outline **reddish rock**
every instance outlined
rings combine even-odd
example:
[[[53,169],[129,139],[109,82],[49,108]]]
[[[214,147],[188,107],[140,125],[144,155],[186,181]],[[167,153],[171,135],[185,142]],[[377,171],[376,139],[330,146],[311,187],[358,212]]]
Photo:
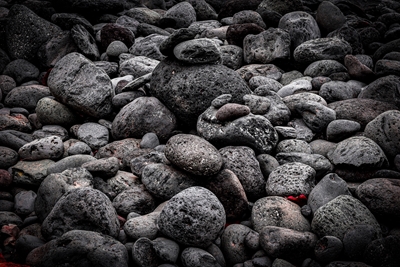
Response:
[[[228,103],[220,108],[216,113],[216,118],[220,121],[231,121],[244,116],[248,115],[250,112],[250,108],[244,105],[233,103]]]

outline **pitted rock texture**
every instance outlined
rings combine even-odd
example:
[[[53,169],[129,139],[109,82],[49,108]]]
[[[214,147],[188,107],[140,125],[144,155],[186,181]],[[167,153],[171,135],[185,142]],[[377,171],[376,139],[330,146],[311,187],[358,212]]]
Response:
[[[226,221],[224,208],[215,195],[208,190],[201,187],[191,187],[177,194],[165,205],[160,214],[158,222],[158,227],[163,234],[172,238],[178,242],[188,246],[205,247],[209,246],[218,236],[223,229]]]

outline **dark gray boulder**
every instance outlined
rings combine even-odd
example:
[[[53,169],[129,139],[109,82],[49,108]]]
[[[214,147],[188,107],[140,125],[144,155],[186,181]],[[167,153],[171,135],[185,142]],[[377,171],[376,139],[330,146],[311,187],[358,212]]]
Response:
[[[56,163],[52,160],[48,159],[42,159],[44,160],[30,161],[19,161],[18,163],[11,167],[12,174],[13,178],[13,183],[18,185],[33,186],[39,186],[48,174],[48,168],[51,168]]]
[[[119,139],[131,137],[136,138],[142,138],[146,133],[153,132],[163,141],[168,139],[177,126],[176,118],[174,114],[167,108],[155,97],[140,97],[123,107],[114,119],[111,132],[114,138]]]
[[[222,94],[232,94],[232,102],[241,103],[243,95],[248,94],[251,92],[247,85],[236,72],[222,65],[211,65],[207,64],[195,65],[187,65],[172,59],[165,59],[159,63],[153,72],[150,84],[150,93],[164,103],[166,107],[172,111],[178,119],[188,125],[192,126],[196,123],[198,116],[210,106],[212,100]]]
[[[333,31],[341,27],[345,24],[346,20],[345,16],[339,8],[335,4],[328,1],[324,1],[319,4],[316,15],[316,21],[321,29],[324,33],[328,33]]]
[[[306,218],[302,215],[300,206],[294,203],[283,197],[277,196],[269,196],[255,201],[251,215],[251,221],[253,225],[255,231],[261,233],[263,229],[268,226],[273,226],[296,230],[302,232],[310,231],[310,224]]]
[[[113,205],[118,214],[125,217],[131,212],[135,212],[139,214],[145,214],[149,213],[154,210],[155,206],[155,200],[151,194],[146,189],[144,186],[137,186],[130,189],[125,190],[116,196],[113,200]]]
[[[27,85],[25,86],[21,86],[13,88],[7,95],[4,100],[5,104],[10,107],[22,107],[30,111],[34,111],[37,106],[38,101],[42,98],[51,95],[51,92],[48,87],[40,85]]]
[[[312,232],[320,237],[327,236],[334,236],[342,240],[343,240],[344,235],[349,228],[356,225],[365,224],[372,226],[379,237],[382,233],[381,228],[370,210],[357,199],[348,195],[340,195],[319,208],[315,213],[311,223]]]
[[[100,59],[100,53],[95,40],[93,36],[90,33],[84,26],[77,24],[72,27],[71,32],[71,36],[77,46],[79,51],[86,57],[91,60],[95,61]]]
[[[249,209],[249,205],[245,190],[244,190],[243,186],[235,173],[228,169],[224,169],[214,177],[204,184],[204,188],[205,187],[215,194],[221,203],[224,207],[227,221],[233,221],[241,219]]]
[[[232,121],[227,122],[223,124],[216,119],[215,115],[218,110],[213,107],[209,107],[199,118],[197,124],[197,131],[200,136],[219,147],[232,145],[243,146],[247,146],[253,149],[258,153],[270,153],[275,147],[278,141],[278,135],[270,121],[263,116],[250,114]]]
[[[37,117],[39,121],[42,125],[52,125],[71,126],[79,121],[77,115],[69,108],[65,105],[49,97],[42,97],[37,103],[35,110]]]
[[[330,59],[335,60],[342,61],[347,54],[351,54],[352,49],[349,43],[343,40],[336,38],[318,38],[311,40],[307,41],[298,46],[294,51],[293,57],[297,62],[302,63],[311,63],[318,60],[323,60]]]
[[[64,150],[63,142],[60,137],[56,136],[46,137],[41,139],[37,139],[23,146],[19,149],[18,153],[21,159],[33,161],[38,160],[44,159],[48,159],[57,160],[63,156]]]
[[[159,163],[153,163],[155,164],[150,164],[144,167],[141,174],[141,179],[142,183],[146,186],[147,190],[158,199],[163,200],[167,200],[171,198],[178,193],[190,187],[194,186],[199,185],[199,181],[198,181],[191,175],[174,167]]]
[[[286,197],[291,195],[296,196],[301,195],[299,194],[309,195],[312,189],[315,185],[315,178],[316,172],[313,168],[308,165],[298,162],[290,162],[279,166],[272,171],[267,180],[266,185],[266,189],[267,195],[276,196],[282,196]]]
[[[222,156],[224,167],[225,168],[232,171],[237,177],[242,185],[245,192],[247,196],[250,200],[255,200],[261,197],[265,196],[265,179],[261,171],[259,163],[256,158],[254,152],[251,148],[243,146],[228,146],[218,150]]]
[[[400,149],[400,121],[399,123],[400,115],[400,111],[396,110],[391,110],[380,114],[374,119],[370,122],[367,125],[364,132],[366,137],[370,138],[378,144],[382,149],[388,157],[393,158],[399,153]]]
[[[387,75],[389,76],[382,77],[376,80],[371,83],[359,94],[358,98],[368,99],[372,99],[384,102],[395,105],[399,110],[400,106],[400,98],[398,95],[398,85],[400,81],[400,77],[393,75]]]
[[[21,84],[26,82],[33,81],[37,80],[39,75],[39,69],[34,65],[28,61],[24,59],[16,59],[7,64],[3,72],[3,75],[6,75],[11,77],[15,80],[17,84]]]
[[[311,209],[313,213],[321,207],[338,196],[343,195],[351,195],[346,182],[336,174],[330,173],[323,177],[316,185],[312,190],[309,195],[307,200],[307,204]]]
[[[68,191],[76,188],[93,187],[93,178],[90,173],[86,170],[82,168],[72,168],[59,173],[51,174],[46,177],[41,184],[37,192],[37,197],[35,201],[35,212],[41,222],[44,221],[47,216],[51,211],[59,199],[64,193]]]
[[[223,230],[226,220],[224,208],[215,195],[210,191],[201,187],[192,187],[182,191],[169,200],[162,210],[158,222],[158,226],[161,232],[165,235],[180,243],[188,246],[205,247],[209,246],[219,235]]]
[[[368,178],[363,175],[357,175],[358,171],[365,171],[366,172],[379,169],[387,165],[388,162],[385,154],[379,146],[379,145],[369,138],[362,136],[355,136],[344,140],[337,144],[336,148],[328,153],[328,158],[336,167],[336,172],[345,180],[361,181]],[[348,170],[341,175],[338,171],[341,169]],[[353,171],[356,175],[350,175]],[[356,169],[361,168],[361,170]]]
[[[117,238],[119,234],[119,223],[116,212],[111,202],[107,196],[100,191],[90,188],[78,188],[66,192],[57,202],[52,210],[43,222],[42,227],[42,233],[47,238],[54,238],[59,237],[72,230],[87,230],[105,234],[115,238]]]
[[[356,190],[356,195],[363,203],[375,216],[379,218],[388,220],[393,223],[400,221],[400,214],[399,210],[400,196],[399,194],[400,190],[400,182],[398,179],[380,178],[374,178],[366,181],[359,185]]]
[[[179,134],[170,138],[167,143],[164,152],[167,159],[176,166],[194,175],[203,176],[210,176],[216,174],[221,170],[223,163],[223,159],[218,151],[214,146],[204,139],[195,135],[183,134]]]
[[[255,231],[250,228],[241,224],[232,224],[227,226],[224,231],[221,237],[221,249],[225,256],[228,266],[232,266],[238,263],[241,263],[247,260],[252,256],[254,252],[251,248],[246,246],[245,240],[248,235]]]
[[[281,29],[277,28],[270,28],[256,35],[252,35],[250,34],[245,37],[243,41],[243,48],[244,60],[247,64],[260,63],[266,64],[278,59],[290,59],[290,45],[291,41],[290,36],[287,32]]]
[[[295,263],[301,263],[303,259],[309,256],[313,255],[315,245],[318,239],[314,233],[310,232],[300,232],[295,230],[273,226],[266,226],[260,233],[260,245],[266,253],[270,257],[283,259]]]
[[[94,64],[79,53],[70,53],[57,62],[50,74],[48,80],[48,84],[51,92],[57,100],[77,111],[93,117],[100,118],[109,115],[112,110],[112,98],[114,95],[110,79],[104,71],[96,67]]]
[[[8,15],[9,17],[6,28],[6,40],[9,54],[12,59],[24,59],[30,61],[34,61],[39,48],[48,41],[55,35],[61,32],[61,28],[38,16],[26,6],[16,4],[11,7]]]
[[[386,102],[376,100],[372,99],[362,98],[357,98],[353,99],[350,99],[333,102],[327,106],[332,109],[336,112],[336,119],[345,119],[355,121],[361,124],[363,130],[367,124],[374,119],[380,114],[386,111],[398,109],[396,105]]]
[[[192,23],[196,21],[196,12],[192,5],[188,2],[181,2],[168,9],[167,11],[163,16],[160,21],[161,24],[167,26],[178,29],[181,28],[185,28],[189,27]]]
[[[179,43],[173,50],[174,56],[179,60],[191,64],[197,64],[217,62],[221,59],[221,53],[219,48],[216,43],[211,40],[207,38],[200,38],[198,39],[189,40]]]
[[[72,230],[62,235],[60,238],[51,241],[40,247],[34,249],[28,257],[28,259],[31,259],[30,264],[44,266],[48,267],[53,266],[84,266],[117,267],[127,267],[129,259],[126,247],[120,242],[109,236],[91,231],[85,230]]]
[[[316,21],[313,16],[303,11],[295,11],[283,15],[279,22],[278,27],[284,30],[288,31],[291,41],[291,48],[294,49],[302,43],[309,40],[320,38],[321,36],[320,30]]]
[[[204,266],[221,267],[221,266],[218,262],[214,257],[214,256],[205,250],[204,250],[200,248],[192,247],[188,247],[182,251],[181,258],[181,260],[183,264],[183,266],[192,267],[202,267]]]

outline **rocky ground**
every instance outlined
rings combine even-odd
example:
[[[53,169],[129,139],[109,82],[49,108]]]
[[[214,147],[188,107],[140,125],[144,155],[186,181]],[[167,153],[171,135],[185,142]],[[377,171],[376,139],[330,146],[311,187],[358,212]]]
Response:
[[[341,0],[186,0],[111,0],[83,1],[0,0],[0,266],[141,266],[226,267],[309,266],[396,267],[400,262],[400,3],[395,1]]]

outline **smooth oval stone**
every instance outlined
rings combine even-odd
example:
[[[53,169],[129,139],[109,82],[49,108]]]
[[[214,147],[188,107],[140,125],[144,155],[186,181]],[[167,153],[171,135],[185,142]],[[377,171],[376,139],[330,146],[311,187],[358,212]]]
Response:
[[[326,131],[326,137],[328,141],[332,141],[334,142],[341,141],[349,137],[350,137],[361,129],[361,125],[357,122],[349,120],[335,120],[328,124]]]
[[[60,173],[69,168],[73,168],[80,167],[86,162],[95,160],[97,159],[90,155],[73,155],[64,158],[56,162],[47,168],[47,174],[56,173]]]
[[[14,205],[15,213],[21,216],[26,216],[33,212],[34,210],[34,206],[35,200],[37,196],[35,192],[31,190],[27,191],[22,191],[15,195],[14,201]]]
[[[326,263],[334,261],[340,258],[340,256],[343,250],[343,244],[341,240],[336,237],[332,236],[324,236],[317,241],[315,247],[314,252],[317,260],[321,262],[326,262]]]
[[[371,244],[374,240],[379,239],[379,237],[376,232],[374,227],[370,225],[355,225],[348,230],[345,234],[343,238],[343,252],[349,259],[354,260],[358,260],[360,261],[364,259],[364,255],[365,251],[369,244]]]
[[[159,23],[164,24],[176,29],[189,27],[192,23],[196,21],[196,12],[192,5],[190,3],[186,2],[183,2],[179,3],[174,5],[174,6],[167,10],[167,11],[161,19]]]
[[[277,93],[279,96],[283,98],[294,94],[298,92],[312,91],[312,86],[310,81],[305,79],[300,79],[298,80],[292,81],[292,82],[282,87]]]
[[[167,159],[180,168],[195,175],[206,176],[213,175],[219,172],[222,167],[223,162],[220,154],[216,148],[203,138],[194,135],[184,134],[179,134],[170,138],[168,141],[164,152]]]
[[[342,240],[343,240],[344,235],[349,228],[355,225],[365,224],[373,226],[376,233],[379,237],[382,233],[380,226],[373,215],[363,203],[357,199],[348,195],[340,195],[318,209],[315,213],[311,225],[312,231],[320,237],[327,236],[334,236]]]
[[[219,61],[221,58],[221,54],[220,49],[216,46],[215,42],[211,41],[210,39],[204,38],[200,38],[198,39],[190,40],[179,43],[174,49],[173,52],[176,58],[181,61],[193,64],[209,63]]]
[[[358,94],[359,93],[355,90],[348,84],[344,82],[340,81],[329,81],[331,82],[324,83],[321,87],[319,91],[319,95],[323,97],[328,103],[339,101],[347,99],[356,98]]]
[[[177,261],[180,251],[179,244],[172,240],[162,237],[157,237],[152,241],[153,247],[158,257],[162,259],[163,261],[171,263],[175,263]]]
[[[332,3],[328,1],[324,1],[319,4],[316,15],[316,20],[319,26],[323,32],[328,33],[333,31],[341,27],[345,24],[346,20],[346,18],[342,12],[337,6]]]
[[[295,60],[300,63],[311,63],[315,61],[329,59],[333,60],[342,61],[347,54],[351,54],[352,50],[350,44],[343,40],[336,38],[319,38],[307,41],[299,45],[294,51],[293,55]]]
[[[192,187],[182,191],[169,200],[162,210],[158,222],[158,226],[161,232],[178,242],[188,246],[205,247],[209,246],[218,236],[223,229],[226,219],[224,208],[215,195],[210,191],[201,187]]]
[[[339,72],[346,72],[347,70],[345,66],[336,60],[327,59],[325,60],[319,60],[312,63],[305,69],[304,74],[304,75],[312,77],[326,76],[327,77],[331,75],[332,74]]]
[[[279,22],[278,27],[284,30],[288,31],[291,39],[291,43],[292,49],[294,49],[303,42],[321,37],[320,30],[317,23],[313,17],[309,14],[303,11],[295,11],[283,15]]]
[[[12,166],[16,164],[18,161],[18,152],[10,148],[4,146],[0,146],[0,154],[2,155],[0,159],[0,169],[7,169]]]
[[[146,238],[153,239],[157,237],[158,233],[157,221],[159,217],[160,212],[153,212],[140,216],[135,217],[131,218],[128,218],[123,227],[125,233],[129,237],[135,240],[143,237]]]
[[[294,162],[281,165],[271,172],[266,183],[266,187],[267,195],[274,196],[291,196],[289,195],[297,196],[301,194],[308,195],[312,189],[315,185],[315,178],[316,172],[313,168],[308,165],[298,162]]]
[[[42,98],[51,95],[51,92],[48,87],[40,85],[24,85],[17,87],[13,88],[6,96],[3,103],[10,107],[22,107],[30,111],[34,111],[37,106],[38,101]]]
[[[310,207],[313,213],[321,207],[338,196],[343,195],[351,195],[346,182],[336,174],[330,173],[323,177],[316,185],[312,190],[308,196],[307,203]]]
[[[267,196],[269,197],[262,198],[256,201],[254,204],[251,215],[251,221],[254,227],[254,230],[261,233],[264,227],[270,226],[274,226],[281,227],[303,232],[310,231],[310,224],[306,218],[302,215],[300,206],[290,201],[285,198],[277,196]]]
[[[250,109],[247,106],[239,104],[233,103],[228,103],[219,108],[215,116],[218,120],[222,122],[235,120],[236,119],[247,115],[250,113]]]

